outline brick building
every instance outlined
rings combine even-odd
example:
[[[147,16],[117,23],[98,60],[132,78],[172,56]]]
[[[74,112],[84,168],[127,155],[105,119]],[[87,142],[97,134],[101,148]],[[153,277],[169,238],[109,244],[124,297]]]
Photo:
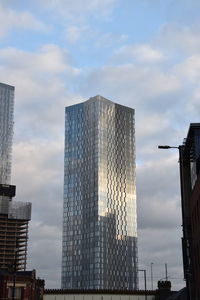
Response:
[[[36,274],[35,270],[31,271],[20,271],[15,273],[13,272],[0,271],[0,300],[6,299],[7,300],[15,299],[22,300],[42,300],[43,298],[44,284],[44,280],[38,279],[36,279]],[[13,285],[15,288],[15,293],[13,296]]]

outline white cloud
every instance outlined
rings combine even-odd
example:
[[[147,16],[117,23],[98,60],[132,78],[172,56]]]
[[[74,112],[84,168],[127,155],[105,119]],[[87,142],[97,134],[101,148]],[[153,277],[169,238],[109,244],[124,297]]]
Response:
[[[29,237],[28,265],[28,269],[36,269],[37,275],[41,278],[48,278],[48,282],[45,282],[45,288],[59,288],[58,283],[60,281],[60,277],[61,271],[60,273],[61,253],[61,246],[62,236],[60,228],[52,225],[47,225],[43,223],[34,220],[30,222]],[[55,214],[52,218],[58,218]]]
[[[176,77],[173,73],[167,72],[161,69],[144,66],[140,66],[132,64],[124,65],[111,66],[107,66],[90,71],[86,80],[81,82],[80,89],[81,92],[90,91],[90,94],[102,94],[106,97],[114,98],[125,104],[125,103],[137,108],[141,106],[150,109],[157,105],[157,108],[165,107],[161,98],[158,101],[158,97],[165,96],[165,101],[171,103],[172,99],[169,95],[178,91],[181,87],[181,83],[178,77]]]
[[[34,136],[22,142],[15,143],[13,154],[13,172],[12,181],[17,187],[17,196],[15,201],[20,200],[32,202],[32,220],[30,221],[29,232],[28,263],[28,269],[37,269],[37,276],[46,279],[46,287],[59,287],[60,277],[61,250],[62,234],[61,226],[62,220],[62,207],[63,173],[63,140],[58,136],[52,134],[51,139],[39,138]],[[43,120],[39,120],[41,128]],[[32,130],[27,128],[29,132]]]
[[[190,56],[180,63],[175,66],[174,71],[178,73],[178,76],[182,77],[186,82],[191,83],[198,83],[200,79],[200,54],[195,54],[191,56]]]
[[[16,143],[14,149],[14,155],[13,162],[15,170],[14,175],[14,180],[17,181],[18,179],[23,177],[24,187],[22,187],[24,194],[33,193],[34,195],[34,190],[40,188],[44,183],[44,178],[56,186],[62,180],[59,175],[63,173],[61,169],[63,161],[63,140],[58,137],[54,137],[54,140],[37,138],[38,137],[34,137],[30,140]],[[51,165],[48,165],[49,161],[51,161]],[[39,177],[37,174],[38,170],[40,175]],[[34,162],[35,163],[29,163],[27,162]]]
[[[193,54],[197,54],[200,50],[200,25],[199,23],[193,24],[192,26],[182,25],[178,24],[180,23],[168,23],[164,25],[163,25],[161,29],[159,34],[156,39],[156,42],[159,46],[164,48],[169,51],[169,49],[172,55],[174,55],[177,51],[179,54],[179,56],[184,54],[188,55]]]
[[[154,48],[150,45],[146,44],[139,44],[135,45],[129,45],[123,46],[116,50],[113,56],[114,61],[118,61],[123,62],[123,61],[127,62],[128,61],[150,63],[157,63],[162,61],[165,60],[165,56],[161,51]]]
[[[149,45],[138,45],[134,47],[136,48],[132,50],[138,60],[140,61],[147,62],[158,62],[164,59],[164,55],[158,50],[154,49]]]
[[[73,20],[76,15],[77,21],[85,18],[85,16],[89,15],[97,18],[100,17],[108,17],[112,11],[113,7],[118,0],[91,0],[93,1],[88,0],[82,1],[84,0],[78,0],[74,1],[68,0],[45,0],[41,2],[39,2],[39,4],[44,6],[46,10],[52,10],[55,14],[57,13],[67,19],[69,19]]]
[[[10,30],[15,29],[21,29],[26,30],[28,29],[40,31],[47,31],[48,27],[42,22],[38,20],[32,15],[28,12],[15,12],[17,11],[10,9],[12,8],[7,8],[2,5],[0,5],[0,37],[2,37],[6,35]]]
[[[114,45],[119,45],[125,42],[128,38],[128,36],[124,34],[115,34],[111,32],[107,32],[105,33],[104,31],[96,30],[91,26],[90,26],[83,23],[80,25],[73,25],[67,26],[63,33],[62,38],[71,44],[77,44],[77,46],[82,48],[82,49],[87,47],[85,44],[86,40],[88,44],[92,44],[97,50],[98,51],[102,51],[102,47],[104,50],[105,48],[114,47]]]
[[[79,27],[75,26],[71,26],[67,28],[66,33],[65,35],[67,39],[70,43],[74,43],[78,40],[79,40],[80,37],[82,32],[84,32],[82,31],[84,30]]]
[[[74,96],[67,89],[68,81],[75,77],[79,74],[79,70],[71,66],[70,57],[66,51],[54,45],[45,45],[36,52],[28,52],[11,48],[7,48],[0,50],[0,70],[1,72],[0,81],[9,83],[16,86],[16,97],[15,114],[17,119],[19,117],[17,124],[24,133],[18,132],[16,138],[21,137],[28,138],[27,133],[32,136],[36,134],[40,136],[44,135],[47,136],[50,129],[59,133],[59,126],[62,126],[64,121],[64,107],[70,99],[74,102]],[[23,118],[20,117],[23,113]]]
[[[84,42],[94,38],[97,36],[97,33],[91,28],[87,25],[83,23],[81,24],[71,25],[67,26],[63,33],[62,38],[71,44],[73,44],[77,43],[78,45],[79,48],[82,42]]]
[[[167,158],[163,159],[164,156],[159,157],[159,152],[156,159],[146,162],[142,165],[138,166],[137,171],[138,210],[139,218],[139,229],[150,228],[166,228],[173,229],[181,225],[180,219],[181,213],[181,207],[180,196],[177,195],[177,191],[179,188],[179,180],[176,180],[179,176],[178,172],[179,168],[177,161],[178,157],[178,151],[175,151],[174,155],[169,156],[165,153],[166,157]],[[157,150],[155,146],[154,151],[155,153],[162,150]],[[169,181],[170,177],[170,190],[168,185]]]
[[[96,34],[98,37],[95,43],[95,47],[102,49],[102,48],[106,49],[105,48],[113,46],[114,44],[117,45],[118,45],[125,42],[128,38],[128,36],[124,34],[105,33],[104,33],[98,33]]]
[[[65,50],[60,48],[54,44],[48,44],[50,45],[45,45],[40,48],[38,52],[28,52],[20,50],[13,48],[5,48],[0,50],[0,60],[1,66],[6,66],[6,68],[14,68],[18,72],[28,72],[32,75],[39,77],[45,73],[45,76],[47,76],[47,73],[51,76],[61,72],[69,72],[72,74],[78,74],[78,69],[70,67],[70,60],[69,53]]]

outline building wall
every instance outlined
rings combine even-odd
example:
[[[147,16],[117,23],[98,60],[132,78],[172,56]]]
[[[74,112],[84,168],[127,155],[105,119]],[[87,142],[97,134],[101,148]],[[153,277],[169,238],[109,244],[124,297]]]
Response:
[[[99,294],[78,294],[80,295],[74,294],[65,294],[61,295],[57,294],[49,295],[51,294],[44,294],[43,299],[44,300],[155,300],[157,296],[153,295],[144,295],[117,295],[111,294],[113,295]]]
[[[62,268],[62,288],[73,289],[120,289],[131,290],[137,288],[137,235],[136,212],[135,167],[134,122],[134,110],[114,103],[99,96],[96,96],[83,103],[71,106],[66,108],[65,117],[65,168],[64,191],[63,222],[63,245]]]
[[[12,86],[0,83],[0,183],[7,184],[11,183],[10,182],[11,172],[11,154],[12,148],[13,128],[13,121],[14,99],[14,87]]]
[[[44,286],[44,280],[38,279],[36,279],[36,277],[35,270],[22,272],[12,273],[5,272],[1,270],[0,273],[0,299],[5,300],[3,299],[9,300],[13,299],[13,295],[14,277],[15,279],[15,299],[26,300],[42,300],[43,298]]]
[[[0,214],[0,269],[9,270],[7,269],[13,270],[16,266],[16,270],[25,270],[26,268],[27,249],[28,233],[28,220],[12,219],[8,219],[8,215]]]
[[[199,175],[195,185],[192,195],[190,203],[191,218],[192,236],[192,259],[194,263],[193,264],[194,279],[195,289],[195,293],[198,298],[196,299],[200,299],[200,173]]]
[[[195,299],[200,299],[200,227],[200,123],[191,123],[189,129],[187,137],[184,141],[183,145],[179,147],[180,153],[181,188],[182,198],[182,206],[183,228],[183,252],[184,274],[185,275],[187,291],[188,295],[188,299],[192,300]]]

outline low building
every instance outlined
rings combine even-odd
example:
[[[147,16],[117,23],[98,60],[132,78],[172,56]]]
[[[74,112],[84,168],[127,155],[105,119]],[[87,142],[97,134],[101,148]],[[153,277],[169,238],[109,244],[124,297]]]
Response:
[[[46,300],[167,300],[168,297],[176,293],[177,292],[171,291],[171,282],[167,281],[158,281],[158,289],[153,291],[135,290],[131,291],[125,290],[78,290],[52,289],[48,289],[44,291],[44,295],[43,299]]]
[[[0,299],[4,299],[9,300],[13,299],[26,300],[43,300],[44,283],[45,285],[44,280],[38,279],[36,279],[36,274],[35,270],[29,271],[20,271],[15,273],[14,271],[13,273],[6,271],[2,271],[1,269],[0,274]],[[13,286],[14,288],[14,295],[13,292]]]

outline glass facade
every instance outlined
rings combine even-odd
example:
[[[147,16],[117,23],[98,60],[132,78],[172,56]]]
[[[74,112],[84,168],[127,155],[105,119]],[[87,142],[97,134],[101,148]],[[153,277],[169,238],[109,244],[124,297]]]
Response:
[[[64,183],[63,230],[62,273],[62,288],[71,289],[115,289],[130,290],[137,289],[138,285],[137,262],[137,235],[136,210],[135,163],[134,109],[116,104],[100,96],[96,96],[83,103],[67,107],[65,111],[65,160]]]
[[[13,128],[13,121],[14,99],[14,87],[6,84],[0,83],[0,183],[7,184],[11,183],[10,182],[11,172],[11,154],[12,148]]]

